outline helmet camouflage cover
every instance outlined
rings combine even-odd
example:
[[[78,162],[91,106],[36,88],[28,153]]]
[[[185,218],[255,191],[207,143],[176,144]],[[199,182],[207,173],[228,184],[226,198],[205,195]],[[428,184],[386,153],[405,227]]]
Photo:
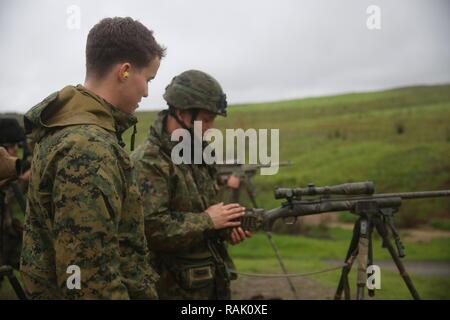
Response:
[[[167,87],[163,96],[169,106],[184,110],[189,109],[200,109],[209,111],[222,116],[227,116],[226,109],[227,105],[226,96],[223,92],[222,88],[216,79],[209,75],[199,70],[188,70],[174,77],[171,82]]]

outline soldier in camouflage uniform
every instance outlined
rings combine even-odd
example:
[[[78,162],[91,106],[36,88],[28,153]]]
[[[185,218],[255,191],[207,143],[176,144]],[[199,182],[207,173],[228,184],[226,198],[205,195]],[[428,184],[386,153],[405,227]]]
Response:
[[[160,299],[230,299],[230,281],[233,277],[229,270],[234,267],[223,240],[227,240],[233,245],[252,235],[243,231],[235,220],[243,214],[244,208],[237,203],[226,205],[219,203],[217,197],[219,188],[214,166],[204,164],[185,164],[175,165],[171,158],[172,148],[179,142],[171,141],[171,133],[176,129],[183,128],[189,131],[193,138],[193,120],[201,121],[204,131],[212,127],[216,115],[226,116],[226,99],[218,82],[206,73],[195,70],[189,70],[175,77],[166,89],[164,96],[170,109],[160,112],[150,129],[148,139],[133,152],[131,157],[134,162],[140,190],[144,200],[145,230],[150,249],[154,255],[152,263],[160,275],[160,279],[156,286]],[[231,228],[231,233],[223,232],[225,228]]]
[[[22,209],[24,214],[25,202],[22,192],[28,182],[25,174],[18,173],[18,175],[9,179],[0,180],[0,265],[9,265],[16,269],[19,269],[20,254],[22,243],[22,236],[23,228],[20,220],[16,217],[16,213]],[[25,143],[25,133],[16,118],[0,118],[0,144],[10,157],[17,157],[18,147],[20,143]],[[19,161],[20,165],[19,171],[22,171],[23,161]]]
[[[106,18],[93,27],[88,36],[86,51],[87,76],[84,86],[68,86],[46,98],[25,114],[26,129],[36,143],[33,156],[21,260],[21,275],[28,298],[37,299],[146,299],[157,298],[154,284],[157,279],[156,273],[150,268],[148,251],[144,231],[144,219],[140,195],[132,173],[133,167],[127,154],[123,148],[122,133],[138,121],[132,114],[141,98],[147,96],[149,81],[155,77],[164,51],[155,41],[151,31],[140,23],[130,18]],[[80,268],[81,288],[66,286],[72,264]]]

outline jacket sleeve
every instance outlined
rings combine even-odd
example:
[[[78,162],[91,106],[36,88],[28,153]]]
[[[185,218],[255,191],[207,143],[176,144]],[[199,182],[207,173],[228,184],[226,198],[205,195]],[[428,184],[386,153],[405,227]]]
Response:
[[[166,252],[173,252],[185,250],[202,241],[205,239],[206,232],[212,232],[214,228],[211,218],[204,212],[177,212],[169,210],[169,204],[170,200],[169,191],[169,173],[167,168],[152,161],[144,157],[137,160],[135,164],[136,168],[137,179],[144,205],[145,227],[145,231],[150,250]]]
[[[54,248],[57,281],[65,297],[72,298],[97,299],[128,299],[129,295],[125,284],[121,281],[118,230],[124,186],[120,169],[111,151],[107,149],[102,142],[80,139],[63,154],[57,164],[53,189],[54,219],[53,231],[55,238]],[[69,289],[67,283],[76,284],[72,274],[67,272],[70,266],[75,266],[79,268],[81,279],[81,288]]]

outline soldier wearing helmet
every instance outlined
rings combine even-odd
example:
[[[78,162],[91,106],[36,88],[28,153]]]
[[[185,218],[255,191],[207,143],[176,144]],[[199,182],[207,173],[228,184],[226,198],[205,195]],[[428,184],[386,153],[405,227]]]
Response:
[[[244,213],[244,208],[236,203],[225,205],[218,201],[218,183],[215,167],[205,164],[174,164],[171,158],[171,150],[179,142],[171,141],[171,132],[182,127],[192,132],[194,121],[201,121],[203,133],[212,126],[217,115],[226,116],[226,97],[219,83],[209,75],[199,70],[188,70],[173,78],[167,87],[164,96],[169,108],[160,112],[150,129],[147,140],[132,153],[131,157],[134,162],[138,183],[144,202],[145,232],[150,250],[153,254],[152,263],[161,276],[157,286],[158,295],[162,299],[230,299],[230,281],[233,277],[229,270],[235,267],[227,252],[226,243],[236,244],[252,235],[242,230],[236,220]]]

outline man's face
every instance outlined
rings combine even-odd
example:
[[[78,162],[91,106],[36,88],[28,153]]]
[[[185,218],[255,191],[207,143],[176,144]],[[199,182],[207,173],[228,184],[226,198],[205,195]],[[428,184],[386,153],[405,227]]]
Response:
[[[216,114],[212,112],[205,110],[200,110],[197,114],[196,118],[193,120],[197,121],[201,121],[202,123],[202,136],[209,129],[213,128],[214,123],[216,116]],[[188,128],[192,128],[192,116],[190,110],[180,111],[179,116],[183,122]]]
[[[201,121],[202,123],[202,134],[203,134],[209,129],[213,128],[215,119],[216,118],[216,114],[206,110],[201,110],[198,114],[196,119],[194,120]]]
[[[120,103],[118,103],[117,107],[124,112],[131,114],[138,108],[138,103],[141,101],[142,97],[148,97],[148,86],[151,80],[155,78],[160,65],[160,59],[157,57],[150,62],[146,67],[140,68],[135,68],[131,67],[128,73],[128,77],[121,87]]]

